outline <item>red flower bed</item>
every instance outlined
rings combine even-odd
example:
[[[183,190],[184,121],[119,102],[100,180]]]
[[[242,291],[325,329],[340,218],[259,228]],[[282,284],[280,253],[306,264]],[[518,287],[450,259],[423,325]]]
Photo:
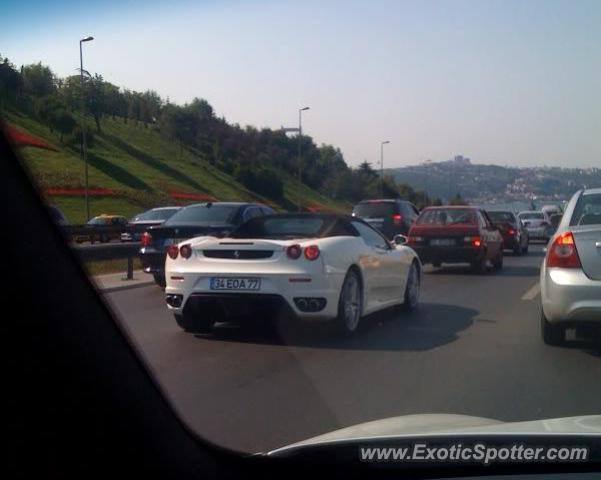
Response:
[[[46,189],[46,194],[50,196],[85,196],[85,188],[58,187],[54,187]],[[93,196],[105,197],[112,196],[116,196],[119,194],[117,192],[111,189],[103,188],[88,188],[88,195]]]
[[[174,199],[179,200],[187,200],[204,201],[208,201],[212,202],[218,200],[214,197],[206,194],[191,193],[181,192],[170,192],[170,196]]]
[[[28,146],[38,148],[46,149],[54,151],[58,151],[44,140],[29,134],[21,131],[10,125],[7,125],[5,129],[5,133],[12,144],[17,147],[24,147]]]

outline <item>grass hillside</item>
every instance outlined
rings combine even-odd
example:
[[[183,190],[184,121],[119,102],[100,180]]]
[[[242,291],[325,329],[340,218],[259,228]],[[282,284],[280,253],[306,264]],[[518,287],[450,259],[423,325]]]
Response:
[[[103,188],[115,190],[116,196],[90,198],[90,215],[104,213],[121,214],[130,216],[149,207],[187,203],[181,200],[175,200],[170,196],[171,192],[202,194],[221,200],[254,200],[270,204],[279,210],[294,210],[298,197],[298,184],[287,172],[278,172],[284,184],[284,198],[277,202],[260,196],[244,187],[231,176],[213,166],[201,156],[166,139],[151,127],[145,128],[141,122],[138,126],[131,120],[126,124],[119,118],[103,117],[101,133],[94,130],[94,140],[88,151],[90,188]],[[71,188],[84,187],[84,167],[78,148],[61,144],[58,134],[54,133],[45,125],[19,111],[13,110],[3,112],[6,122],[25,132],[45,140],[58,150],[54,151],[25,147],[21,152],[25,163],[43,193],[52,188],[67,187]],[[70,223],[85,223],[85,208],[83,196],[48,196],[48,202],[58,206],[66,215]],[[304,206],[311,205],[323,209],[348,212],[351,206],[343,202],[336,202],[303,185],[301,189]],[[90,118],[89,126],[94,127]]]

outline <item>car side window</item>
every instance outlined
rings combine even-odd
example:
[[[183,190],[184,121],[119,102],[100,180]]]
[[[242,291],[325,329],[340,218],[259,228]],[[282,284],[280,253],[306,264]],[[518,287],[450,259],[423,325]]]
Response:
[[[263,214],[260,208],[256,207],[248,207],[244,212],[243,217],[243,221],[246,221],[252,218],[258,217],[263,215]]]
[[[390,249],[390,245],[386,239],[379,233],[370,227],[362,223],[358,222],[352,222],[353,227],[358,231],[361,236],[368,246],[377,248],[386,249]]]

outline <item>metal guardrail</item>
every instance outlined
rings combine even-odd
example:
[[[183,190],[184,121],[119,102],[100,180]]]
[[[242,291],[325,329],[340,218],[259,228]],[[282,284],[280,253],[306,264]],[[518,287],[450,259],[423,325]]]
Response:
[[[138,254],[141,244],[138,242],[131,242],[129,243],[122,243],[90,245],[73,245],[72,247],[82,262],[99,261],[108,260],[127,259],[127,280],[133,280],[133,260]]]

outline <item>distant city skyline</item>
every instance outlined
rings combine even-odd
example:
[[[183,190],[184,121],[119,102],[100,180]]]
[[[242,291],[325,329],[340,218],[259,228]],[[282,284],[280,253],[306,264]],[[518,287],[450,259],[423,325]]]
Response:
[[[415,165],[429,159],[440,162],[461,154],[476,163],[521,166],[591,167],[601,165],[601,28],[601,1],[572,1],[458,0],[418,2],[388,0],[331,2],[308,0],[301,3],[270,0],[220,2],[176,0],[168,4],[150,0],[76,2],[72,0],[18,2],[10,0],[3,3],[3,30],[0,34],[0,54],[18,65],[43,62],[59,76],[74,75],[78,66],[78,39],[91,34],[96,39],[85,46],[86,69],[119,86],[140,91],[151,89],[177,103],[189,102],[195,97],[205,98],[228,122],[272,128],[296,126],[298,108],[307,105],[312,108],[303,117],[303,131],[317,142],[339,146],[349,164],[356,166],[365,160],[379,167],[380,141],[391,140],[385,151],[385,168]]]

